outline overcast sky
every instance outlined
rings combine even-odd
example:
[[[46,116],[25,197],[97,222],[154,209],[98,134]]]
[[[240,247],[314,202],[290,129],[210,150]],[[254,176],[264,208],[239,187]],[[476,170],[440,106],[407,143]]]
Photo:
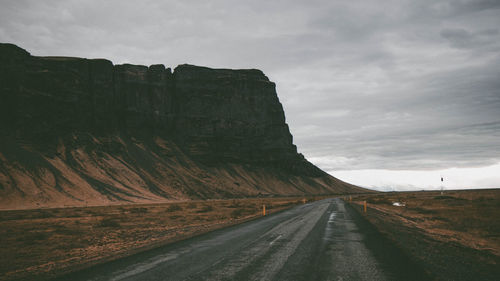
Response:
[[[356,184],[377,189],[418,189],[439,187],[439,177],[444,174],[448,188],[500,187],[500,0],[458,1],[423,0],[397,1],[283,1],[230,1],[139,1],[69,1],[0,1],[0,42],[16,43],[34,55],[60,55],[110,59],[115,63],[153,64],[162,63],[171,67],[184,63],[223,68],[259,68],[277,84],[278,95],[284,106],[286,117],[299,149],[308,159],[333,175]]]

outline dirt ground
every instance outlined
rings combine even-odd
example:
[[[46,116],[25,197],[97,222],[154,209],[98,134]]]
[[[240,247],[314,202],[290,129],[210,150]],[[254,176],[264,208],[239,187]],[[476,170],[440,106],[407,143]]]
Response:
[[[447,191],[442,194],[438,192],[419,192],[387,193],[354,197],[345,197],[346,201],[351,201],[358,211],[381,232],[393,241],[411,257],[420,264],[437,280],[498,280],[500,273],[500,189],[490,190]],[[367,213],[363,211],[363,201],[367,201]]]
[[[30,210],[0,211],[0,280],[43,280],[97,263],[110,260],[214,230],[261,216],[263,205],[265,205],[267,214],[282,210],[304,202],[320,198],[295,198],[271,198],[193,201],[163,204],[133,205],[40,209]]]

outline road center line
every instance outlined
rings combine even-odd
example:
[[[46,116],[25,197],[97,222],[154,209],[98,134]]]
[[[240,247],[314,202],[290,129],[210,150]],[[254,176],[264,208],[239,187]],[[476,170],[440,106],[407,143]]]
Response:
[[[279,236],[272,241],[271,240],[270,245],[273,245],[276,241],[282,237],[281,233]]]
[[[332,212],[329,217],[328,223],[334,222],[334,219],[336,215],[336,212]]]

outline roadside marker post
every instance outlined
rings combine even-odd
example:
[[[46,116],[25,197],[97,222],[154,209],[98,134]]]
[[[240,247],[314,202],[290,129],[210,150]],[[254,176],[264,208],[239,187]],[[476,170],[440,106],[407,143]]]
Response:
[[[367,203],[368,202],[364,201],[364,213],[368,212],[367,211]]]
[[[263,211],[262,209],[263,216],[266,216],[266,208],[264,204],[263,207]]]
[[[441,177],[441,188],[440,186],[441,190],[441,195],[443,195],[444,191],[444,185],[443,181],[444,181],[442,174]]]

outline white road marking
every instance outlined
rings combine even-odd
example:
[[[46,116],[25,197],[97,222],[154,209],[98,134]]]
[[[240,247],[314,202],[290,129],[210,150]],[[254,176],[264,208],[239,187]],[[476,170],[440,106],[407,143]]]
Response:
[[[273,245],[276,241],[282,237],[282,235],[280,235],[276,238],[271,242],[270,241],[270,245]]]
[[[336,212],[332,212],[329,217],[328,223],[329,223],[333,222],[336,215]]]
[[[125,272],[111,279],[111,281],[116,281],[124,279],[141,273],[151,269],[158,265],[158,264],[166,262],[174,259],[177,258],[178,254],[168,254],[163,257],[155,260],[156,261],[148,261],[144,263],[137,265],[133,268],[129,269]]]

